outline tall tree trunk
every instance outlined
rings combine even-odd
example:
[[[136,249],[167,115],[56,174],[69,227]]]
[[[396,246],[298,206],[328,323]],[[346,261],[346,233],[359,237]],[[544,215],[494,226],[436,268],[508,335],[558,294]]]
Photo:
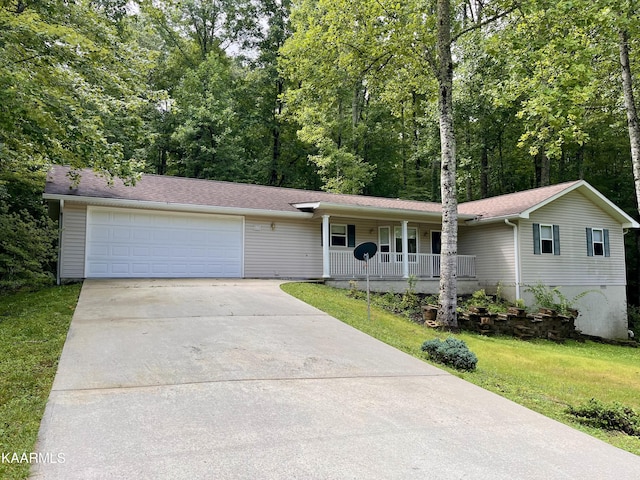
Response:
[[[441,153],[441,187],[442,217],[440,285],[439,305],[437,317],[439,322],[450,327],[457,328],[456,308],[457,304],[457,217],[456,172],[456,153],[453,117],[452,91],[453,83],[453,65],[451,51],[451,30],[450,19],[451,9],[450,0],[437,0],[437,40],[439,97],[438,101]]]
[[[164,175],[166,174],[167,164],[167,149],[164,147],[160,147],[160,161],[157,170],[157,174],[160,175]]]
[[[640,129],[633,91],[633,83],[631,69],[629,60],[628,33],[622,29],[619,33],[619,47],[623,89],[628,125],[634,181],[635,185],[637,207],[640,212]]]
[[[412,93],[412,127],[413,145],[413,149],[415,161],[415,175],[416,185],[421,185],[421,153],[419,153],[419,145],[420,141],[419,134],[420,128],[418,124],[418,96],[414,90]]]
[[[576,156],[576,164],[578,172],[577,171],[579,180],[580,179],[584,179],[584,152],[585,148],[584,145],[581,145],[578,150]]]
[[[546,186],[550,185],[550,158],[545,152],[541,152],[541,171],[540,186]]]
[[[401,146],[402,172],[402,181],[403,189],[406,190],[407,186],[407,164],[406,160],[409,150],[407,146],[407,136],[405,116],[405,104],[403,101],[401,108],[401,139],[402,137]]]
[[[486,140],[483,144],[481,154],[481,159],[480,182],[480,194],[481,198],[487,198],[489,194],[488,183],[488,169],[489,171],[488,162],[488,150]]]
[[[279,173],[281,153],[280,117],[279,116],[282,112],[282,101],[281,96],[283,92],[284,83],[281,77],[276,80],[276,88],[275,109],[272,121],[273,121],[272,134],[272,154],[269,178],[269,185],[281,186],[281,182],[282,178]]]

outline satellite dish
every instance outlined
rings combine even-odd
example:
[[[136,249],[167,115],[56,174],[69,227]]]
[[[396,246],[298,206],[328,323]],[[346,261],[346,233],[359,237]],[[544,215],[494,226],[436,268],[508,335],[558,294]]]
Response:
[[[377,250],[377,245],[372,242],[366,242],[360,244],[355,248],[353,253],[355,258],[361,261],[366,261],[372,258],[376,254]]]
[[[367,288],[367,316],[369,322],[371,320],[370,301],[370,293],[369,278],[368,261],[376,254],[377,250],[377,245],[372,242],[367,242],[359,244],[355,249],[353,253],[355,258],[358,260],[367,262],[365,264]]]

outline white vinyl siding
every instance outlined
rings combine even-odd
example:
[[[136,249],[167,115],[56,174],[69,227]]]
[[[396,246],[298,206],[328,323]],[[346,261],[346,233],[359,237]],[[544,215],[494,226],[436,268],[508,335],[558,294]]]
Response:
[[[521,221],[521,237],[522,280],[525,285],[541,282],[551,285],[626,285],[624,242],[622,228],[615,220],[577,191],[573,191],[532,213],[530,219]],[[535,255],[533,251],[533,223],[558,225],[560,233],[561,254],[556,256],[552,255]],[[609,231],[609,239],[610,257],[596,256],[588,257],[585,230],[595,225]]]
[[[321,220],[311,220],[268,219],[248,216],[245,220],[245,278],[322,278],[322,269]],[[355,243],[372,242],[379,244],[379,227],[390,227],[390,232],[393,232],[393,228],[400,225],[400,221],[369,220],[332,216],[330,222],[334,224],[347,225],[355,225]],[[418,251],[429,252],[429,235],[420,235],[417,240],[419,242]],[[432,229],[440,229],[439,225],[414,224],[410,222],[409,228],[418,228],[418,232],[428,232]],[[345,250],[345,247],[336,247],[335,250]],[[374,258],[376,262],[380,257],[377,253]]]
[[[62,213],[61,237],[60,252],[60,279],[79,279],[84,278],[84,271],[87,209],[86,205],[78,204],[74,204],[67,202],[64,206]]]
[[[269,219],[262,217],[246,217],[245,224],[245,277],[252,278],[322,278],[322,261],[321,230],[319,221],[282,219]]]
[[[503,223],[494,223],[485,225],[478,225],[460,228],[458,242],[458,254],[463,255],[476,255],[476,273],[480,286],[493,292],[499,283],[506,287],[515,285],[514,241],[513,228]]]

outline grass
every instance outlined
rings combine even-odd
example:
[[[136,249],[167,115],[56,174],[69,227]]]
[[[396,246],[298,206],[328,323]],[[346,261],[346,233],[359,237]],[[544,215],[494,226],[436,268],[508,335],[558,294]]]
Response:
[[[34,292],[22,293],[0,296],[0,454],[20,454],[33,452],[41,420],[73,313],[79,296],[80,285],[47,288]],[[29,475],[29,464],[0,462],[0,479],[24,479]]]
[[[461,378],[516,402],[526,407],[578,429],[634,454],[640,455],[640,437],[605,431],[578,423],[566,410],[570,406],[579,407],[593,398],[605,403],[619,402],[640,412],[640,350],[588,342],[583,343],[568,341],[562,345],[543,340],[523,341],[506,337],[486,337],[471,333],[453,335],[465,341],[479,359],[477,369],[472,372],[460,372],[442,367]],[[403,316],[390,313],[372,305],[372,320],[367,322],[366,301],[348,297],[347,291],[310,283],[289,283],[282,286],[283,290],[352,326],[404,352],[427,361],[426,354],[419,349],[424,341],[433,338],[445,338],[449,335],[417,324]]]

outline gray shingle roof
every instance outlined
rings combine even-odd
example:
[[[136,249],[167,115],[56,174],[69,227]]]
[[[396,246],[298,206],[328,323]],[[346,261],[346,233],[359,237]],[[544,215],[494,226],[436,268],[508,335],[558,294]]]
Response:
[[[512,193],[464,203],[459,205],[459,213],[466,214],[474,214],[484,220],[499,217],[513,217],[544,203],[568,189],[580,183],[580,181],[574,181]]]
[[[56,166],[50,169],[45,188],[45,196],[83,197],[97,200],[104,199],[132,202],[150,202],[155,205],[167,205],[175,208],[208,207],[250,210],[265,212],[282,212],[286,215],[301,213],[296,204],[323,204],[329,208],[337,206],[348,209],[394,210],[434,216],[441,213],[440,203],[396,199],[356,195],[333,194],[326,192],[207,180],[155,175],[143,175],[134,187],[124,185],[122,180],[115,178],[112,185],[89,169],[80,171],[81,178],[78,185],[74,185],[69,176],[70,167]],[[609,212],[635,228],[636,222],[583,181],[573,181],[460,204],[458,208],[460,219],[475,219],[482,221],[519,216],[545,204],[557,196],[579,187],[588,193],[591,199],[605,205]]]
[[[90,170],[80,170],[81,179],[78,185],[74,187],[68,175],[69,167],[54,166],[48,173],[45,194],[142,201],[186,205],[197,205],[291,212],[299,212],[293,204],[322,202],[349,206],[407,210],[419,212],[439,213],[442,206],[438,203],[414,201],[355,195],[335,194],[324,192],[207,180],[155,175],[143,175],[134,187],[124,185],[121,179],[114,179],[113,185],[109,186],[104,178],[98,176]]]

